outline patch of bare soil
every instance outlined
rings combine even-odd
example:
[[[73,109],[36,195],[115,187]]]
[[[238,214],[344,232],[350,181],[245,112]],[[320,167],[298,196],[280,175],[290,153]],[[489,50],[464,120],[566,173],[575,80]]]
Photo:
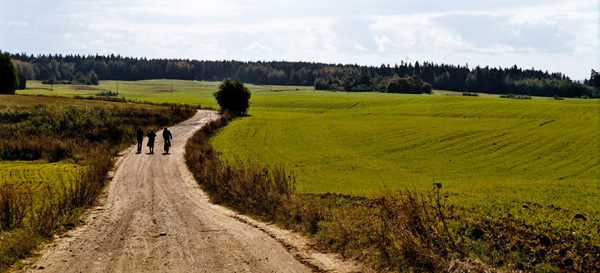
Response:
[[[195,117],[170,129],[174,137],[170,155],[161,154],[163,144],[162,135],[159,131],[154,154],[147,154],[148,148],[144,146],[143,154],[136,154],[135,147],[130,147],[121,153],[113,178],[98,206],[91,209],[86,218],[86,224],[75,229],[46,248],[36,262],[27,266],[23,271],[30,272],[205,272],[339,272],[369,271],[352,262],[343,261],[335,256],[316,252],[304,238],[271,225],[258,222],[227,209],[210,203],[208,197],[201,189],[184,163],[184,145],[193,132],[219,115],[212,111],[199,111]]]

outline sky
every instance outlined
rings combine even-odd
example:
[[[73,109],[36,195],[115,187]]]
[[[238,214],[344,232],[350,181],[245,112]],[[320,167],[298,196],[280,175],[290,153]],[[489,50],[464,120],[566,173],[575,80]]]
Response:
[[[600,70],[600,1],[596,0],[455,0],[395,0],[344,1],[312,0],[261,0],[255,1],[233,0],[216,1],[192,0],[46,0],[0,0],[0,50],[13,53],[42,54],[118,55],[132,57],[192,59],[201,60],[279,61],[298,61],[365,65],[374,66],[414,61],[459,65],[501,67],[516,66],[551,72],[562,72],[574,80],[589,79],[591,69]]]

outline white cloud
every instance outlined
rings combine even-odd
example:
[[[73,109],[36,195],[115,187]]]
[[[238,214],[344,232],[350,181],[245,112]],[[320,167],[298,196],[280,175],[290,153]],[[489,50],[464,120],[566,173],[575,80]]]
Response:
[[[360,51],[364,51],[362,52],[369,51],[368,49],[363,46],[359,44],[355,44],[354,47],[355,50]]]
[[[96,40],[92,41],[89,45],[90,47],[95,48],[103,48],[104,46],[104,42],[100,40]]]
[[[14,27],[18,28],[23,27],[28,27],[29,25],[29,23],[25,22],[8,22],[4,24],[9,27]]]
[[[390,44],[391,43],[391,39],[384,35],[383,36],[373,35],[374,39],[378,47],[378,51],[381,52],[385,52],[386,50],[386,44]]]
[[[249,45],[243,48],[242,50],[247,51],[269,51],[269,52],[273,51],[273,49],[267,46],[262,45],[256,42],[254,42]]]
[[[226,54],[227,52],[226,50],[221,48],[218,45],[210,43],[208,44],[196,44],[191,47],[191,51],[201,52],[210,53]]]

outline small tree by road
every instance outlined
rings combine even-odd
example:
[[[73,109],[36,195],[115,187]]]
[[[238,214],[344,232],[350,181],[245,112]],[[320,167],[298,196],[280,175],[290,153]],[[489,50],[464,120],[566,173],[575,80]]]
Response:
[[[232,112],[238,116],[246,114],[248,110],[249,106],[249,100],[251,96],[251,93],[247,87],[245,87],[241,80],[233,80],[229,78],[225,78],[223,82],[219,84],[218,90],[213,93],[213,95],[216,99],[221,108],[222,113],[227,110]]]

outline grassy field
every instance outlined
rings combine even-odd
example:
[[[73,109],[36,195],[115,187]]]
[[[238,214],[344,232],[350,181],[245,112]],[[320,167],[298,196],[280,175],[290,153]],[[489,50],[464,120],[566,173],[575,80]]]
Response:
[[[49,163],[43,160],[36,161],[0,161],[0,185],[5,185],[9,184],[16,188],[26,188],[36,193],[36,197],[45,192],[49,191],[55,194],[66,185],[70,185],[83,171],[85,167],[79,165],[66,162]]]
[[[512,215],[518,219],[537,225],[564,226],[577,213],[585,214],[591,227],[600,224],[600,182],[600,100],[572,100],[556,101],[548,99],[518,100],[478,97],[434,96],[409,96],[367,93],[354,94],[319,92],[280,92],[253,95],[249,116],[233,122],[211,141],[223,159],[233,164],[251,161],[274,165],[281,164],[296,174],[297,187],[300,192],[315,193],[333,192],[365,196],[372,196],[388,190],[413,190],[425,192],[431,189],[434,182],[442,184],[451,204],[488,214]]]
[[[0,184],[3,184],[16,182],[31,185],[34,189],[38,189],[48,184],[53,184],[65,180],[72,180],[75,173],[79,172],[82,167],[76,164],[64,162],[56,163],[48,163],[44,161],[0,161]]]

